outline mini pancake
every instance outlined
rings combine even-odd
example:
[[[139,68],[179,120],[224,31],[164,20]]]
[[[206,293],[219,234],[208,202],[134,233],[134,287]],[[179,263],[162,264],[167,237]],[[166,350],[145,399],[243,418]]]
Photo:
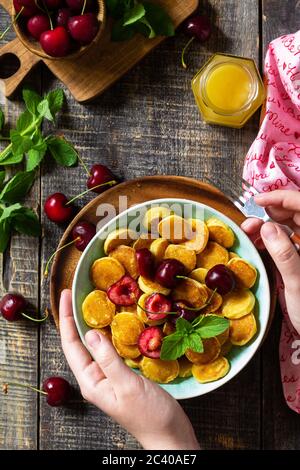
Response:
[[[137,314],[137,305],[133,304],[134,305],[126,306],[119,306],[118,305],[117,310],[120,314],[120,312],[126,312]]]
[[[237,319],[242,317],[250,313],[254,309],[255,303],[255,296],[250,290],[246,289],[235,289],[235,290],[227,294],[223,297],[223,303],[221,309],[222,313],[226,318],[231,319]]]
[[[141,235],[133,244],[132,247],[136,250],[145,248],[150,249],[150,247],[152,243],[154,240],[151,236],[150,234],[146,233],[142,234]]]
[[[167,336],[175,332],[176,329],[174,325],[168,321],[165,321],[164,325],[163,326],[163,332],[164,336]]]
[[[236,253],[232,251],[229,251],[229,260],[233,259],[234,258],[240,258],[240,256]]]
[[[112,338],[112,342],[116,350],[119,355],[120,356],[127,359],[134,359],[140,356],[140,352],[137,346],[138,345],[127,345],[121,342],[114,336]]]
[[[253,338],[257,331],[257,326],[255,317],[253,313],[251,313],[241,318],[234,320],[230,320],[230,324],[229,335],[230,340],[233,345],[242,346],[246,344]]]
[[[219,341],[214,337],[210,338],[204,339],[203,340],[204,353],[198,353],[190,349],[187,350],[185,354],[189,361],[195,364],[206,364],[215,360],[220,354],[221,348]]]
[[[229,335],[229,328],[222,333],[216,336],[216,337],[219,342],[221,346],[221,347],[228,341]]]
[[[182,243],[182,247],[183,246],[188,249],[195,251],[197,255],[202,252],[205,248],[208,242],[209,237],[209,233],[208,229],[206,225],[203,221],[195,219],[189,219],[189,223],[191,224],[192,230],[194,234],[192,238]]]
[[[144,325],[135,314],[128,312],[117,313],[114,318],[111,324],[111,329],[113,337],[118,341],[126,345],[133,345],[137,344],[138,338],[140,334],[144,329]]]
[[[86,324],[92,328],[103,328],[110,325],[115,315],[115,306],[109,299],[107,295],[104,291],[98,290],[94,290],[88,294],[84,301],[83,300],[82,309],[83,317]]]
[[[204,268],[208,270],[214,266],[218,264],[227,264],[229,257],[228,251],[224,247],[219,244],[215,242],[209,241],[206,247],[203,252],[197,255],[197,268]]]
[[[175,259],[181,262],[185,267],[187,273],[188,273],[194,269],[196,265],[196,254],[195,252],[180,245],[172,244],[170,244],[167,248],[165,252],[164,258],[166,259],[170,258],[171,259]]]
[[[154,281],[153,281],[142,276],[139,276],[138,280],[138,284],[141,290],[145,293],[149,294],[156,293],[160,293],[166,295],[170,294],[170,289],[167,288]]]
[[[113,231],[108,235],[104,243],[104,250],[105,254],[107,254],[118,247],[120,245],[129,245],[137,238],[137,234],[134,231],[127,228],[121,228]]]
[[[160,221],[164,218],[168,217],[171,213],[171,211],[169,208],[161,206],[157,206],[159,207],[154,207],[149,209],[146,213],[143,220],[143,225],[145,229],[149,232],[156,233],[158,232],[158,225]]]
[[[227,267],[233,272],[236,282],[236,286],[244,288],[251,288],[255,284],[257,277],[257,272],[254,266],[247,261],[241,258],[237,258],[235,257],[228,261]]]
[[[226,248],[230,248],[234,244],[235,238],[234,234],[232,230],[229,226],[219,219],[214,217],[210,217],[206,222],[209,232],[209,239],[218,243],[222,246]]]
[[[206,314],[213,313],[218,310],[219,310],[222,304],[223,300],[221,295],[217,292],[215,292],[210,289],[206,286],[205,286],[207,290],[208,294],[208,305],[202,309],[200,313],[205,315]]]
[[[189,277],[203,284],[205,284],[205,280],[208,270],[204,268],[195,268],[189,275]]]
[[[156,264],[160,263],[163,259],[165,254],[165,252],[169,244],[168,240],[163,238],[158,238],[151,243],[150,248],[149,248],[151,252],[155,259]]]
[[[149,297],[149,294],[142,294],[139,299],[138,301],[137,310],[137,315],[141,322],[148,325],[153,326],[159,325],[165,322],[165,319],[154,321],[149,319],[146,312],[142,309],[144,308],[145,310],[145,305],[146,301]]]
[[[147,378],[155,382],[162,383],[168,383],[174,380],[178,376],[179,372],[179,365],[177,360],[168,360],[154,359],[143,357],[140,364],[140,369],[143,375]]]
[[[204,306],[208,299],[208,292],[206,286],[192,279],[182,279],[172,292],[172,296],[174,300],[181,300],[186,302],[193,307],[200,307]]]
[[[187,378],[192,376],[192,369],[193,363],[192,363],[185,357],[181,357],[183,358],[178,359],[179,367],[179,377],[182,378]]]
[[[134,369],[139,369],[140,365],[141,357],[140,355],[139,357],[135,359],[131,359],[125,358],[125,360],[124,361],[127,366]]]
[[[96,260],[93,264],[91,268],[91,278],[92,282],[96,288],[102,290],[106,291],[112,285],[121,279],[125,274],[125,270],[119,261],[113,258],[109,257],[104,257]]]
[[[206,383],[218,380],[227,375],[230,369],[230,365],[228,361],[225,357],[220,357],[209,363],[210,364],[198,365],[192,365],[192,373],[194,377],[198,382],[202,383]]]
[[[221,351],[220,356],[227,356],[230,352],[232,348],[233,345],[232,344],[229,338],[221,347]]]
[[[136,253],[135,249],[129,246],[124,245],[120,245],[109,253],[109,256],[119,261],[125,269],[128,274],[134,279],[138,278],[139,273],[137,261]]]
[[[161,221],[158,225],[158,230],[161,237],[166,239],[173,243],[181,243],[188,240],[192,239],[192,228],[190,223],[186,220],[179,216],[174,214],[167,217],[161,220]]]

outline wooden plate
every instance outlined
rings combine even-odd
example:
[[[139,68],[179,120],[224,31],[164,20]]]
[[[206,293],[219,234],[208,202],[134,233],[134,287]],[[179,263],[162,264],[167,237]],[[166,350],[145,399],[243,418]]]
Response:
[[[230,218],[239,226],[245,218],[232,203],[228,200],[224,194],[214,187],[209,184],[190,178],[174,176],[155,176],[151,177],[146,177],[122,183],[108,190],[94,199],[89,203],[80,211],[66,230],[60,242],[59,247],[60,247],[69,241],[71,231],[76,223],[80,220],[85,220],[97,225],[101,219],[96,213],[98,206],[105,203],[114,205],[118,214],[119,212],[119,196],[126,196],[128,199],[128,208],[132,205],[159,198],[182,198],[191,200],[205,204],[214,208]],[[60,295],[62,290],[67,288],[71,288],[76,266],[81,254],[75,247],[71,245],[57,254],[53,263],[50,278],[50,289],[51,309],[56,325],[58,326],[59,311],[58,313]],[[276,302],[276,294],[274,268],[270,258],[265,260],[266,268],[268,272],[271,289],[271,311],[269,327],[273,318]]]
[[[99,44],[95,44],[82,55],[74,60],[63,59],[55,60],[43,58],[29,51],[18,37],[0,48],[0,61],[5,61],[5,55],[14,54],[20,60],[20,67],[11,77],[3,79],[5,87],[5,95],[10,97],[22,81],[35,65],[42,60],[57,78],[63,82],[78,102],[86,102],[98,96],[127,72],[147,54],[166,38],[160,37],[152,39],[145,38],[139,34],[130,40],[122,42],[112,42],[109,22]],[[199,4],[199,0],[154,0],[164,7],[172,19],[175,27],[179,26],[183,21],[195,11]],[[10,13],[12,0],[0,0],[0,5]]]

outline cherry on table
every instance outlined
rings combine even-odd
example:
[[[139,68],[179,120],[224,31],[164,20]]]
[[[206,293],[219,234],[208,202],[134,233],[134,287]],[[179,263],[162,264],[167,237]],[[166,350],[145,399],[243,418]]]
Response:
[[[212,31],[211,24],[209,18],[205,15],[198,15],[190,18],[185,22],[184,26],[184,30],[187,35],[197,38],[200,42],[203,42],[209,39],[210,36]]]
[[[140,295],[140,290],[135,280],[129,276],[125,275],[108,289],[107,294],[109,298],[115,305],[122,306],[129,306],[137,303],[138,299]]]
[[[71,10],[68,8],[60,8],[56,16],[56,25],[59,26],[67,27],[68,21],[70,17],[72,14]]]
[[[32,16],[40,11],[37,6],[35,2],[35,0],[13,0],[13,3],[16,13],[19,13],[22,8],[21,16],[27,17],[31,17]]]
[[[42,33],[50,29],[50,23],[49,19],[46,15],[42,14],[37,14],[28,19],[27,24],[27,29],[30,35],[34,38],[38,40],[39,40],[40,37]]]
[[[77,223],[76,223],[72,231],[72,237],[75,243],[76,248],[80,251],[84,251],[84,250],[95,235],[96,233],[96,229],[95,225],[85,221],[81,221]]]
[[[47,396],[46,400],[49,405],[53,407],[60,406],[64,405],[68,400],[71,394],[71,388],[69,382],[64,379],[63,377],[53,376],[46,379],[43,383],[42,390],[46,392]]]
[[[85,13],[83,14],[70,17],[68,21],[68,30],[73,39],[82,45],[86,45],[90,44],[97,34],[99,29],[99,23],[97,18],[94,13]]]
[[[142,276],[146,278],[150,278],[151,279],[154,273],[154,259],[152,254],[151,251],[146,248],[143,248],[136,250],[136,256],[138,265],[139,273]]]
[[[165,287],[170,288],[174,288],[177,284],[179,280],[178,280],[177,276],[183,276],[185,272],[185,268],[183,264],[179,261],[175,259],[164,259],[158,266],[155,275],[155,280],[160,284]]]
[[[44,205],[44,210],[46,215],[48,219],[56,223],[61,224],[69,221],[72,217],[74,209],[71,205],[67,205],[69,201],[65,195],[61,193],[54,193],[47,198]]]
[[[106,190],[107,189],[105,186],[96,188],[98,187],[95,187],[113,180],[115,180],[115,178],[111,171],[105,166],[100,164],[96,164],[91,167],[89,174],[91,174],[90,175],[87,181],[87,187],[95,192],[99,194]]]
[[[163,338],[163,334],[161,329],[155,326],[151,327],[147,327],[139,336],[138,341],[138,347],[142,355],[154,359],[159,359],[160,355]]]
[[[206,275],[205,279],[205,283],[207,287],[213,290],[216,289],[219,294],[224,295],[230,292],[234,289],[235,285],[235,281],[233,273],[223,264],[218,264],[211,268]]]
[[[39,40],[42,48],[47,54],[53,57],[64,57],[68,55],[71,49],[71,42],[70,37],[66,29],[62,26],[58,26],[51,30],[44,31],[41,35]]]
[[[7,293],[0,301],[0,311],[2,315],[6,320],[11,321],[15,321],[21,318],[21,313],[25,310],[27,303],[25,299],[21,294],[15,293]]]

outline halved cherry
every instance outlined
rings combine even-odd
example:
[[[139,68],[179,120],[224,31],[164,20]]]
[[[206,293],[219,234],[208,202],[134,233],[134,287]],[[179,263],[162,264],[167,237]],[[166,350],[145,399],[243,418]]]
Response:
[[[147,327],[139,336],[138,341],[138,347],[142,355],[154,359],[159,359],[160,355],[161,347],[163,339],[163,334],[161,329],[155,326],[151,327]]]
[[[137,283],[131,276],[125,275],[108,289],[107,294],[109,298],[115,305],[122,306],[128,306],[132,305],[137,302],[140,295],[140,290]]]
[[[154,293],[148,297],[145,303],[145,308],[147,311],[147,316],[149,320],[156,321],[161,320],[167,317],[167,313],[172,311],[172,303],[165,295],[158,293]]]

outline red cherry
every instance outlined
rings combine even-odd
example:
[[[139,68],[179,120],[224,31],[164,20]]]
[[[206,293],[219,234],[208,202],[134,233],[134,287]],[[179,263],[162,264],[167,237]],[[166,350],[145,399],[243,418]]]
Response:
[[[160,328],[155,326],[153,327],[149,327],[144,330],[139,336],[138,341],[138,347],[142,355],[151,358],[155,359],[159,359],[160,355],[161,346],[163,339],[163,334]]]
[[[39,40],[42,48],[47,54],[53,57],[62,57],[67,56],[71,49],[71,42],[70,37],[68,33],[65,28],[61,26],[58,26],[52,30],[49,30],[42,33]]]
[[[76,12],[80,12],[80,14],[82,10],[84,5],[84,0],[66,0],[67,5],[74,11]],[[95,5],[96,2],[92,1],[94,0],[87,0],[85,8],[85,11],[89,11],[93,9],[94,9]]]
[[[42,14],[32,16],[28,21],[27,24],[27,29],[31,36],[38,40],[39,40],[40,37],[42,33],[50,29],[50,23],[49,19],[46,15]]]
[[[27,304],[27,303],[23,296],[19,294],[15,293],[8,293],[1,299],[0,304],[0,311],[2,315],[6,320],[11,321],[15,321],[19,319]]]
[[[62,5],[63,1],[61,0],[43,0],[43,1],[46,5],[49,10],[53,10],[58,8]]]
[[[13,2],[16,13],[19,13],[23,6],[23,9],[21,13],[21,16],[27,17],[31,17],[32,16],[40,11],[36,5],[34,0],[13,0]]]
[[[187,35],[191,36],[192,37],[196,37],[200,42],[204,42],[205,41],[210,37],[212,29],[211,28],[210,20],[209,19],[206,15],[201,15],[203,16],[198,15],[188,19],[184,25],[184,29]]]
[[[182,276],[185,272],[185,268],[183,264],[179,261],[175,259],[165,259],[158,265],[155,276],[155,280],[164,287],[171,288],[175,287],[178,282],[177,276]]]
[[[44,205],[44,209],[45,213],[49,220],[59,224],[67,222],[72,218],[74,208],[70,205],[67,206],[68,200],[64,194],[60,193],[54,193],[47,198]]]
[[[147,278],[151,278],[153,276],[154,270],[154,259],[152,253],[146,248],[142,248],[137,250],[136,251],[136,256],[140,275]]]
[[[235,281],[233,273],[223,264],[219,264],[211,268],[206,275],[205,280],[206,286],[213,290],[217,288],[217,292],[224,295],[230,292],[234,289],[235,285]]]
[[[94,165],[93,165],[90,171],[90,176],[87,181],[87,185],[88,189],[91,189],[97,186],[113,180],[115,179],[114,175],[112,173],[106,166],[100,164],[96,164]],[[108,186],[102,186],[104,187],[99,187],[94,189],[93,192],[95,192],[99,194],[106,190]]]
[[[107,294],[109,298],[115,305],[122,306],[129,306],[134,304],[137,302],[140,295],[140,291],[138,285],[134,279],[127,275],[125,275],[108,289]]]
[[[69,18],[68,23],[68,30],[73,39],[77,41],[80,45],[86,45],[90,44],[97,34],[99,27],[99,23],[97,18],[94,13],[84,13],[86,14],[74,16]]]
[[[64,378],[53,376],[45,380],[42,387],[43,391],[47,393],[47,397],[46,400],[49,405],[55,407],[64,405],[68,400],[71,394],[71,388],[69,383]]]
[[[145,303],[145,308],[147,311],[147,316],[149,320],[156,321],[161,320],[167,317],[167,313],[172,311],[172,303],[167,297],[162,294],[154,293],[148,297]]]
[[[67,27],[68,21],[71,15],[72,14],[70,9],[66,8],[61,8],[60,10],[59,8],[56,18],[56,25],[59,26]]]
[[[96,229],[95,225],[85,221],[81,221],[74,225],[72,232],[72,236],[73,240],[77,240],[75,243],[76,248],[80,251],[84,251],[84,250],[95,235],[96,233]]]

